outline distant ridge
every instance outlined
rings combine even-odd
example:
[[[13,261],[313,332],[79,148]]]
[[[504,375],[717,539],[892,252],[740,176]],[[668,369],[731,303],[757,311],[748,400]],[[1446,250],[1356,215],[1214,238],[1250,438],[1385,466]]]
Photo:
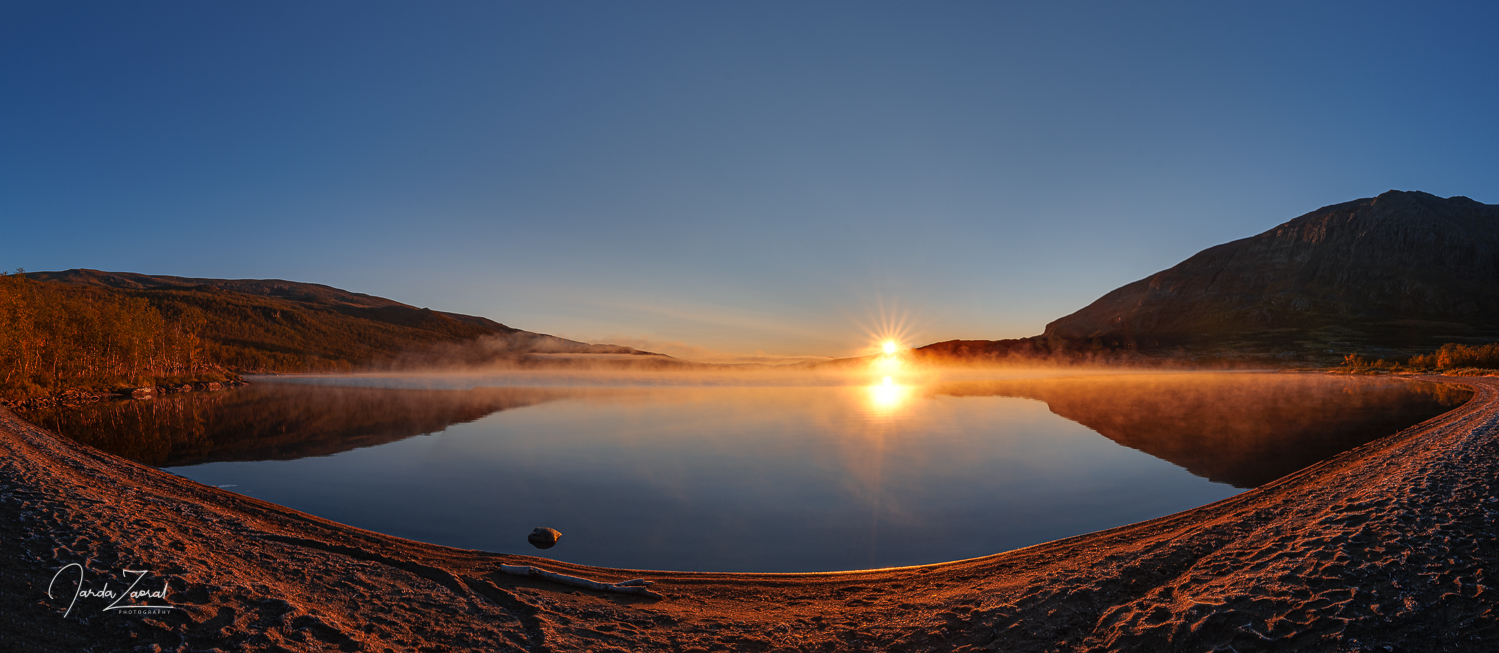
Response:
[[[347,371],[377,365],[420,364],[425,353],[440,354],[442,362],[475,364],[530,354],[600,354],[669,357],[618,345],[594,345],[517,329],[486,318],[414,307],[392,300],[318,284],[272,279],[210,279],[74,269],[56,272],[26,272],[27,279],[98,289],[144,299],[168,316],[196,311],[204,317],[201,336],[208,344],[211,355],[220,363],[239,371]]]
[[[1155,356],[1217,357],[1266,356],[1299,359],[1328,359],[1352,352],[1406,355],[1428,351],[1445,342],[1481,342],[1499,340],[1499,208],[1462,197],[1441,198],[1427,193],[1390,191],[1378,196],[1322,207],[1262,233],[1207,249],[1171,268],[1116,289],[1078,311],[1048,324],[1042,336],[1010,341],[952,341],[923,347],[928,355],[954,357],[1089,351],[1131,352]]]
[[[234,280],[151,275],[126,272],[109,272],[87,269],[71,269],[66,271],[26,273],[27,278],[55,281],[76,285],[105,287],[126,290],[190,290],[207,288],[248,295],[291,301],[305,306],[335,310],[345,314],[408,326],[423,326],[444,332],[437,315],[492,333],[521,333],[521,331],[486,318],[417,308],[385,298],[338,289],[327,285],[274,279],[244,279]]]

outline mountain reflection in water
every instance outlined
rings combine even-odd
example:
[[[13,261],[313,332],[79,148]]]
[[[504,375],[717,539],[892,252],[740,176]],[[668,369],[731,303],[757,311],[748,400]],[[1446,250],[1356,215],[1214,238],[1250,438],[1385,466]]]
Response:
[[[563,388],[479,388],[461,391],[416,389],[358,388],[288,383],[258,383],[245,387],[222,391],[172,395],[148,401],[114,401],[85,406],[32,411],[24,415],[30,421],[82,443],[140,463],[164,468],[225,461],[287,460],[328,455],[442,431],[454,424],[471,422],[500,411],[552,401],[576,393]]]
[[[1185,468],[1192,474],[1239,488],[1256,487],[1384,435],[1388,435],[1441,414],[1471,398],[1471,389],[1422,381],[1395,382],[1380,378],[1284,374],[1162,374],[1158,375],[1101,376],[947,382],[933,385],[926,394],[960,397],[1017,397],[1045,401],[1055,414],[1073,420],[1114,441]]]
[[[1472,397],[1466,388],[1420,381],[1394,382],[1388,379],[1281,374],[1146,374],[951,381],[917,387],[921,396],[1026,398],[1045,402],[1053,412],[1123,445],[1171,462],[1200,477],[1241,488],[1258,486],[1368,441],[1437,416]],[[629,392],[624,389],[549,387],[483,387],[459,390],[401,389],[268,382],[223,392],[174,395],[150,401],[117,401],[83,407],[31,411],[27,419],[82,443],[150,466],[171,467],[226,461],[286,460],[328,455],[445,430],[450,425],[475,421],[493,413],[568,398]],[[884,379],[869,386],[872,414],[887,417],[910,398],[913,388]]]

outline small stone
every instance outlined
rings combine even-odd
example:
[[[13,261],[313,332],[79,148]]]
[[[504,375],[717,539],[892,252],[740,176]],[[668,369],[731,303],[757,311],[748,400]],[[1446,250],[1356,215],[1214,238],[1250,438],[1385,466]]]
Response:
[[[552,548],[556,544],[560,537],[561,533],[555,529],[538,527],[527,537],[528,542],[539,549],[547,549]]]

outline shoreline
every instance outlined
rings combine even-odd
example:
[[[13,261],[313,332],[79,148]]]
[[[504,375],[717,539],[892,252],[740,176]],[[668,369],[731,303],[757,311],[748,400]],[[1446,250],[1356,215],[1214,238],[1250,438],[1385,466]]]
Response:
[[[1499,474],[1499,378],[1419,377],[1474,388],[1474,399],[1448,413],[1234,497],[1165,517],[974,559],[883,570],[781,574],[614,570],[424,544],[356,529],[138,465],[52,435],[0,409],[0,520],[6,527],[0,543],[0,648],[43,650],[202,650],[421,650],[610,651],[779,650],[1030,651],[1091,650],[1483,650],[1499,636],[1499,598],[1485,572],[1499,563]],[[170,588],[155,615],[102,610],[109,600],[80,597],[65,618],[66,600],[46,598],[49,580],[71,562],[82,564],[88,588],[129,585],[121,570],[150,570],[143,586]],[[593,591],[504,573],[501,565],[524,565],[605,582],[647,578],[664,598]]]
[[[226,389],[248,385],[244,380],[237,377],[221,381],[195,381],[170,385],[132,387],[114,391],[102,391],[78,389],[69,389],[50,394],[16,399],[0,399],[0,407],[25,410],[36,408],[55,406],[75,407],[104,401],[145,400],[172,394],[195,392],[218,392]]]

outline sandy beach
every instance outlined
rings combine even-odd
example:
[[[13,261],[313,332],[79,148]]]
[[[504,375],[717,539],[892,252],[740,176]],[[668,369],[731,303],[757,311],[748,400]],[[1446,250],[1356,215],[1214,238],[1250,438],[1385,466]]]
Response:
[[[72,443],[0,410],[0,651],[178,651],[436,651],[459,650],[552,651],[1486,651],[1499,641],[1499,597],[1487,576],[1499,561],[1499,379],[1421,377],[1474,388],[1473,400],[1448,413],[1233,498],[1167,517],[975,559],[918,567],[824,574],[725,574],[607,569],[423,544],[346,526],[188,480]],[[503,571],[517,564],[608,583],[646,578],[654,595],[594,591]],[[162,596],[78,596],[80,587],[122,594],[131,583]]]

